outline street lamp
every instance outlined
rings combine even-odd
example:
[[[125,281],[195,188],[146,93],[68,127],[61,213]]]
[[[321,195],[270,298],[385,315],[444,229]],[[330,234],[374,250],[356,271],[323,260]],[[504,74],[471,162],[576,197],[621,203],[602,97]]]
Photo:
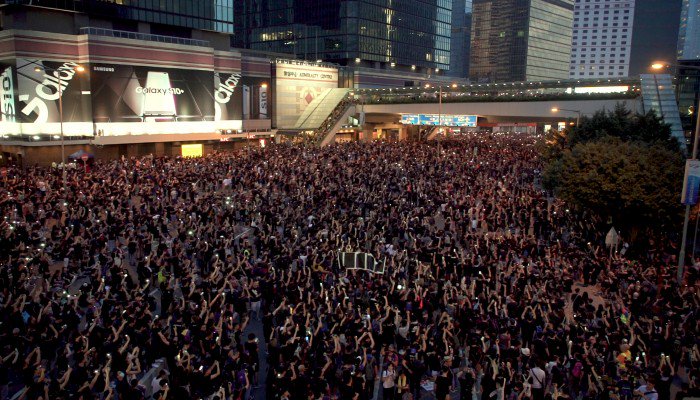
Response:
[[[687,236],[691,205],[687,203],[685,212],[681,246],[678,263],[677,280],[679,285],[682,284],[684,273],[686,246]],[[688,66],[684,65],[680,66],[676,65],[672,65],[664,62],[654,62],[650,67],[652,70],[659,71],[673,67],[677,68],[680,67],[685,69],[696,70],[700,71],[700,67],[696,66]],[[698,139],[700,136],[700,116],[696,116],[696,121],[691,158],[690,156],[689,160],[693,160],[697,159],[698,147]],[[695,102],[700,104],[700,91],[696,91],[696,97]]]
[[[438,157],[440,154],[440,131],[442,124],[442,90],[443,86],[439,84],[438,89],[439,87],[439,105],[438,126],[438,132],[437,147]],[[426,89],[431,87],[430,83],[425,85]]]
[[[59,81],[58,86],[59,113],[60,125],[61,153],[62,175],[62,179],[64,194],[66,200],[68,196],[67,183],[67,173],[66,171],[67,165],[65,153],[65,139],[63,125],[63,105],[62,101],[63,89],[63,85],[61,81]],[[59,71],[58,69],[45,66],[40,66],[38,65],[34,67],[34,72],[44,72],[47,70],[54,72]],[[77,72],[85,72],[85,67],[79,65],[73,69]]]
[[[579,110],[564,109],[562,108],[554,107],[550,110],[554,113],[556,113],[560,111],[565,111],[575,113],[577,113],[576,127],[580,126],[579,125],[580,120],[581,116],[581,111]]]

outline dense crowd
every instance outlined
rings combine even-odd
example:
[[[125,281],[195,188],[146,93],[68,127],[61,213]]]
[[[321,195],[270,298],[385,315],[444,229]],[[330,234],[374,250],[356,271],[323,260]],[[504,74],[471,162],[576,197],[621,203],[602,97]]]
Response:
[[[690,267],[684,285],[675,285],[671,242],[660,239],[635,241],[633,260],[603,247],[609,221],[569,207],[538,188],[540,163],[530,135],[471,135],[436,146],[413,143],[353,143],[320,148],[283,145],[193,159],[148,157],[96,162],[91,171],[68,170],[65,194],[59,168],[10,169],[0,196],[0,384],[0,398],[55,399],[246,399],[265,386],[268,399],[567,399],[630,399],[665,400],[698,394],[698,323],[697,264]],[[340,252],[372,254],[377,261],[366,269],[348,269],[339,259]],[[152,377],[146,373],[157,363],[166,366]]]

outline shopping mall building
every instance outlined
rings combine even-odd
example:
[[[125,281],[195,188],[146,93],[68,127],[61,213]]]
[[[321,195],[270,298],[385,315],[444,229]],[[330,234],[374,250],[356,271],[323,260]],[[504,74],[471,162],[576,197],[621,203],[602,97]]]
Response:
[[[265,140],[274,140],[278,131],[290,128],[308,105],[328,88],[416,86],[445,79],[425,70],[396,72],[390,64],[370,69],[364,61],[348,68],[314,59],[307,61],[295,59],[294,55],[234,48],[230,28],[206,10],[188,10],[188,17],[164,11],[111,16],[92,10],[71,10],[61,1],[40,1],[30,2],[16,1],[0,6],[0,65],[2,112],[0,124],[2,163],[43,164],[61,161],[61,155],[83,150],[103,159],[125,156],[182,154],[184,144],[189,151],[199,146],[204,153],[248,144],[259,145]],[[126,9],[114,8],[116,13]]]

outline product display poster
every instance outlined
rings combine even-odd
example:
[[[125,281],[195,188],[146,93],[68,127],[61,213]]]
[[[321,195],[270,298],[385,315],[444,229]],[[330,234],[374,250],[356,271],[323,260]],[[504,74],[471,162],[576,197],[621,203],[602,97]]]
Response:
[[[214,74],[210,71],[190,70],[120,65],[106,65],[96,64],[91,67],[91,79],[94,119],[96,123],[115,122],[188,122],[215,121],[216,115]]]

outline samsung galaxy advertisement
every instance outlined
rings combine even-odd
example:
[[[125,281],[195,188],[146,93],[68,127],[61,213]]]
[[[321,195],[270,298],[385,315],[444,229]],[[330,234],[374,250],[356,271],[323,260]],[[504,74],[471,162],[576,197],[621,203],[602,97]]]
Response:
[[[43,134],[59,134],[61,130],[61,119],[63,123],[63,131],[65,135],[92,135],[93,131],[89,79],[85,69],[74,62],[55,62],[25,59],[17,59],[15,65],[4,65],[0,67],[2,107],[2,118],[0,118],[4,134],[32,135]]]
[[[64,134],[78,136],[104,136],[209,133],[225,130],[241,130],[244,108],[247,118],[267,118],[269,111],[267,100],[267,83],[258,79],[246,79],[238,73],[219,73],[214,71],[177,69],[109,64],[79,64],[73,61],[55,62],[37,60],[17,59],[16,63],[0,64],[0,127],[4,135],[60,135],[62,122]]]

